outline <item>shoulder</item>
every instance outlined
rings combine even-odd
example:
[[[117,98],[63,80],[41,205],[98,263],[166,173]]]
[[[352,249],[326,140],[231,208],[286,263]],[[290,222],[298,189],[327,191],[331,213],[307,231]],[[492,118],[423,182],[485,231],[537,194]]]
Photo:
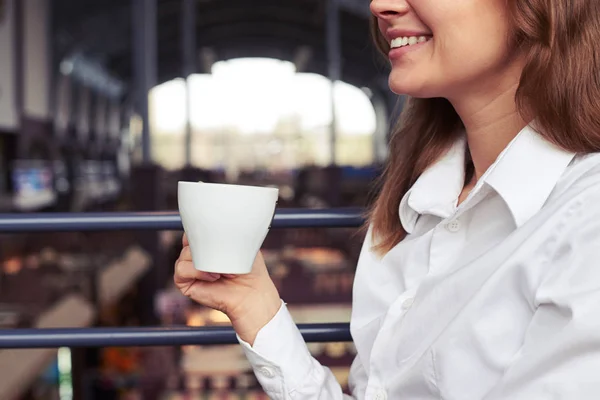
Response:
[[[600,153],[593,153],[585,155],[576,156],[557,184],[545,207],[553,211],[552,214],[560,219],[560,232],[557,232],[562,243],[572,243],[579,240],[588,242],[587,244],[582,242],[581,245],[588,245],[598,246],[600,242]]]
[[[588,154],[575,156],[573,160],[557,183],[553,197],[575,195],[578,193],[584,194],[588,192],[592,192],[600,186],[600,153],[592,153]]]
[[[575,157],[555,184],[554,188],[540,210],[520,229],[521,235],[525,235],[539,245],[539,249],[546,256],[552,254],[556,248],[564,245],[589,246],[600,246],[600,154],[594,153]],[[594,234],[596,225],[598,234]],[[524,197],[522,201],[528,201]]]
[[[582,207],[586,208],[589,213],[600,213],[600,153],[591,153],[589,154],[576,156],[557,182],[543,208],[546,212],[542,214],[548,214],[557,216],[571,210]]]
[[[600,247],[600,154],[594,153],[575,157],[556,184],[552,193],[539,213],[533,219],[528,232],[529,243],[535,243],[535,258],[542,261],[540,265],[545,265],[539,293],[547,295],[550,287],[554,291],[565,287],[564,283],[569,281],[573,275],[600,282],[600,269],[596,268],[597,252]]]

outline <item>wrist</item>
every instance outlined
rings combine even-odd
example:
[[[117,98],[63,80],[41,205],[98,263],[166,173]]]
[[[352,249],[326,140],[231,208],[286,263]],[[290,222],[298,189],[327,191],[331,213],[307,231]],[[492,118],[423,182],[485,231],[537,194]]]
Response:
[[[278,292],[274,285],[258,291],[253,296],[249,296],[246,301],[229,315],[233,327],[239,337],[244,341],[252,345],[261,329],[270,322],[280,309],[282,302]]]

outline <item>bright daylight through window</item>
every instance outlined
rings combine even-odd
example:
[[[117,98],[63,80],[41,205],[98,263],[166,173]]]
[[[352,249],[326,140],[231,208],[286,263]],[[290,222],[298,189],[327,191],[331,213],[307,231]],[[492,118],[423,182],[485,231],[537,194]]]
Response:
[[[296,72],[293,63],[272,59],[235,59],[214,64],[211,74],[198,74],[190,76],[192,140],[191,162],[194,166],[210,169],[250,170],[254,169],[285,170],[310,165],[328,165],[330,161],[330,126],[332,117],[329,80],[321,75]],[[337,165],[365,166],[373,162],[373,136],[376,126],[375,113],[369,97],[363,90],[339,81],[334,90],[337,135],[336,160]],[[185,80],[177,79],[160,85],[153,89],[150,96],[153,158],[168,169],[175,169],[184,165],[186,106]]]

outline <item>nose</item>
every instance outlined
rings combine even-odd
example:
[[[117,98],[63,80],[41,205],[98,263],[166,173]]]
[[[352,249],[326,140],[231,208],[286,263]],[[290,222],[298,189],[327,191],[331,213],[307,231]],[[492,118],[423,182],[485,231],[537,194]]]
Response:
[[[409,6],[406,0],[372,0],[370,3],[370,8],[373,15],[377,18],[383,20],[388,20],[402,15],[407,13],[409,9]]]

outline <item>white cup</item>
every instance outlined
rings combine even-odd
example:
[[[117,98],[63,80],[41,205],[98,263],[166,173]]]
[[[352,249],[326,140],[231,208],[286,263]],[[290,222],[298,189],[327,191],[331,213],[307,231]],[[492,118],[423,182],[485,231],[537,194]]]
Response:
[[[197,270],[214,273],[233,274],[245,274],[250,273],[257,254],[265,239],[274,216],[278,195],[278,188],[195,182],[180,182],[178,184],[178,206],[184,229],[191,249],[194,266]]]

